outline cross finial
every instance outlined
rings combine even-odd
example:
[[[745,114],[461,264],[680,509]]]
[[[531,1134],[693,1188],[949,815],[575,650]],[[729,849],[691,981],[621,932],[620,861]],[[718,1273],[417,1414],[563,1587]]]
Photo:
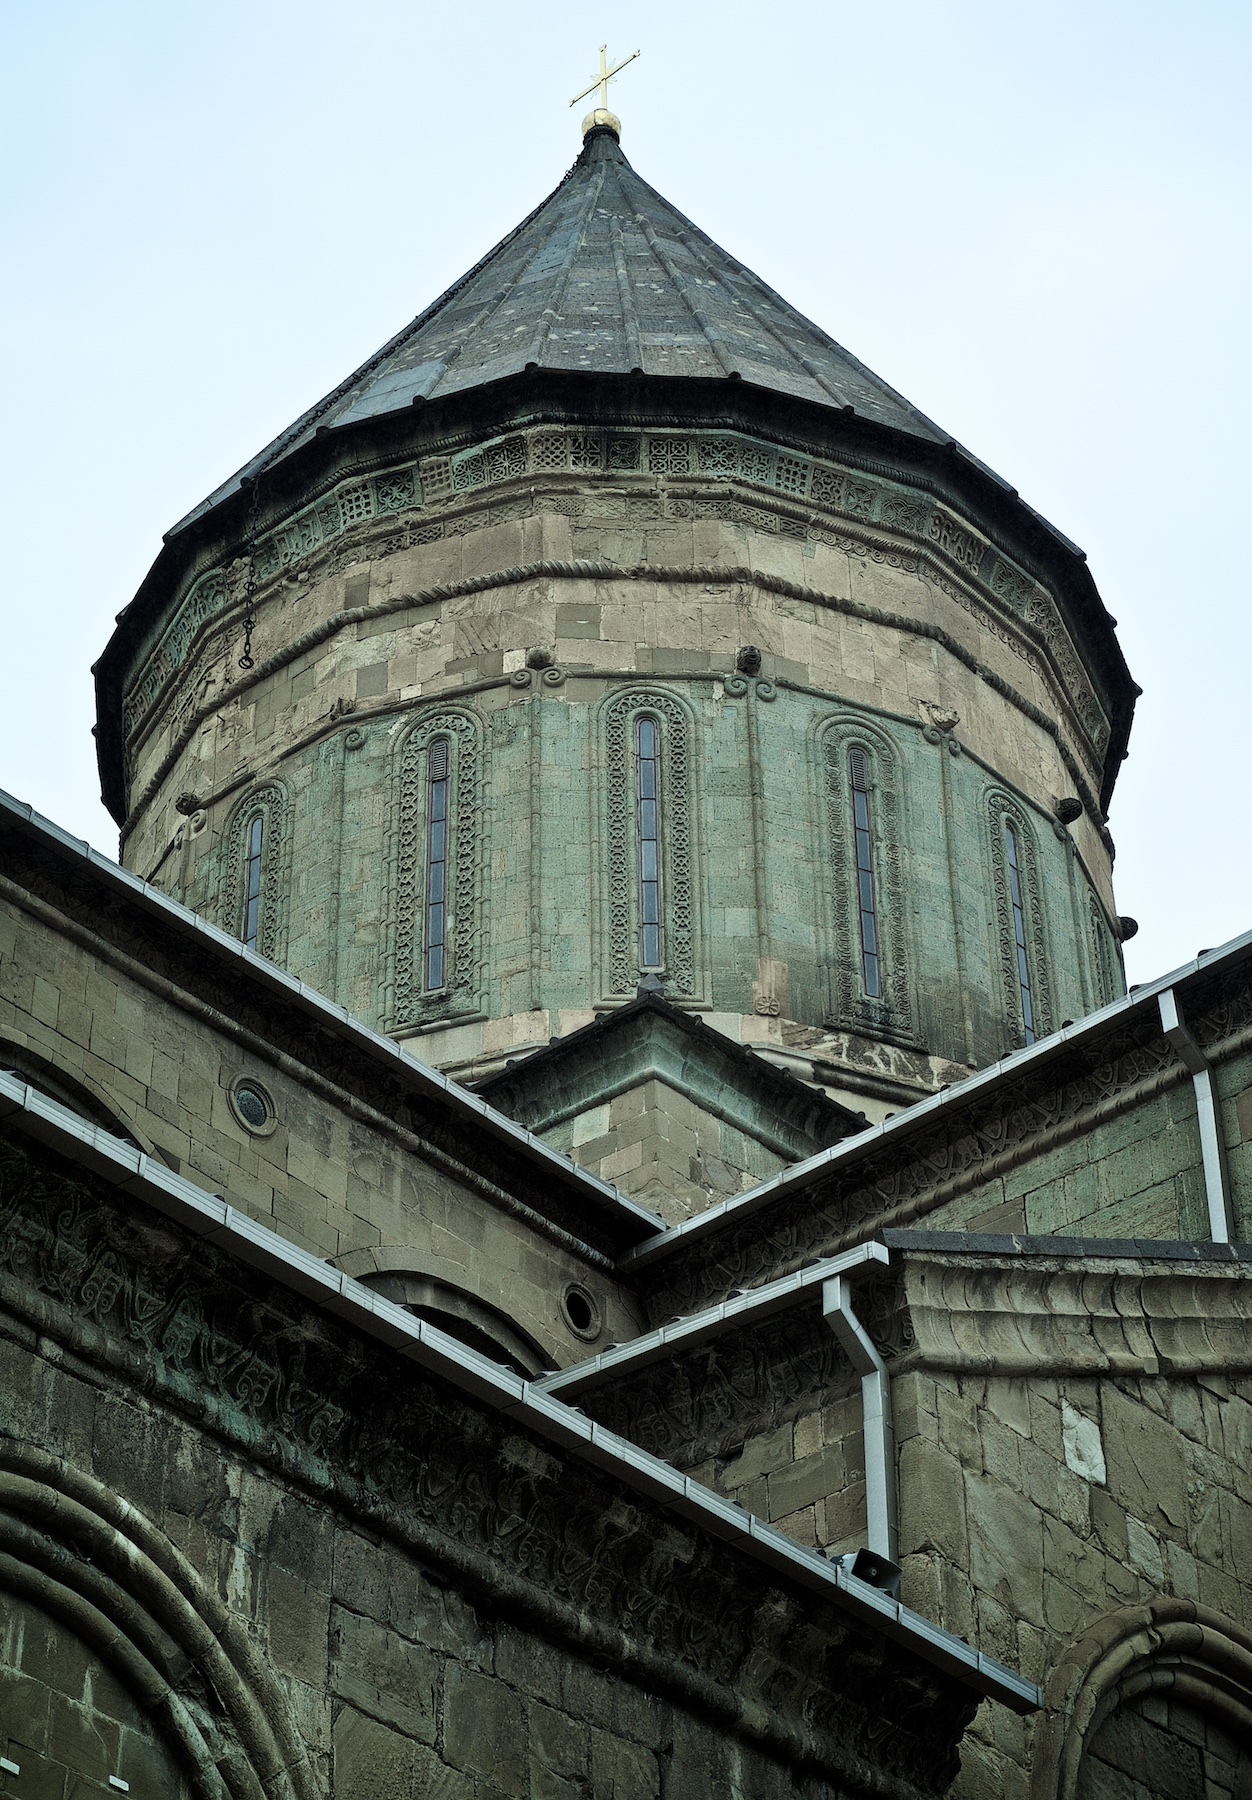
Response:
[[[574,96],[570,103],[571,107],[584,99],[598,88],[600,92],[599,109],[607,112],[607,90],[609,81],[626,66],[640,55],[640,51],[636,50],[612,68],[607,67],[606,46],[601,46],[599,51],[600,71],[598,77],[582,91]]]

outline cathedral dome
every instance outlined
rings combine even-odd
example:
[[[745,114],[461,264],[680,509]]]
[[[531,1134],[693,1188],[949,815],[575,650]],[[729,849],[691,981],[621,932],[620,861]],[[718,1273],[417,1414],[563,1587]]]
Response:
[[[176,526],[98,665],[100,772],[130,865],[451,1070],[492,1074],[515,1049],[582,1026],[650,981],[740,1039],[770,1036],[772,1054],[844,1102],[908,1100],[1111,996],[1120,983],[1105,815],[1136,693],[1082,554],[946,433],[713,241],[633,171],[607,114],[555,192],[467,274]],[[432,861],[433,806],[450,807],[447,852]],[[654,778],[664,791],[654,821],[638,783]]]

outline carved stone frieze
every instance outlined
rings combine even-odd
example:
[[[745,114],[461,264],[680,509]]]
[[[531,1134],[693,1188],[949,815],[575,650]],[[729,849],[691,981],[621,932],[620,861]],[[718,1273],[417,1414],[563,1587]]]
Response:
[[[536,474],[588,476],[645,473],[662,477],[662,492],[650,505],[654,517],[721,517],[768,532],[811,537],[915,574],[920,559],[887,543],[831,529],[821,521],[824,513],[915,539],[941,588],[1042,673],[1042,662],[1023,640],[1022,625],[1037,636],[1059,671],[1084,732],[1100,755],[1107,745],[1109,728],[1054,601],[1025,573],[926,494],[889,479],[843,469],[744,435],[677,432],[612,433],[544,428],[498,438],[439,457],[408,463],[372,474],[349,477],[258,538],[250,565],[255,582],[264,583],[311,556],[332,554],[348,543],[351,561],[363,553],[375,559],[445,535],[464,535],[498,519],[528,516],[535,503],[529,495],[467,513],[462,502],[483,489]],[[124,736],[133,737],[208,622],[240,597],[231,576],[232,564],[195,574],[125,697]],[[762,487],[785,505],[753,505],[749,499],[666,491],[673,478]],[[543,504],[574,515],[608,516],[599,497],[559,491]],[[418,515],[433,507],[448,515],[424,522]],[[815,511],[790,515],[785,504]],[[963,580],[945,577],[944,565]]]
[[[956,1768],[955,1746],[975,1704],[968,1691],[904,1649],[815,1598],[784,1590],[763,1570],[688,1524],[480,1406],[437,1378],[400,1363],[202,1241],[193,1242],[133,1200],[118,1201],[102,1179],[70,1171],[49,1152],[0,1139],[0,1293],[11,1311],[118,1380],[142,1388],[145,1404],[170,1407],[325,1502],[350,1513],[541,1628],[656,1688],[729,1719],[752,1707],[774,1749],[823,1766],[844,1791],[899,1799],[942,1790]]]

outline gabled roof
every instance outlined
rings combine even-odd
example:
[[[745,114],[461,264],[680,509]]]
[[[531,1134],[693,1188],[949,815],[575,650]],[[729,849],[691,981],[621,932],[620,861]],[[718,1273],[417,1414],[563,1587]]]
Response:
[[[590,130],[578,159],[555,191],[505,239],[385,346],[183,520],[187,524],[236,491],[244,479],[297,449],[319,428],[348,425],[407,407],[416,399],[441,399],[535,368],[542,370],[740,380],[760,388],[835,409],[853,408],[861,417],[942,446],[950,437],[704,233],[634,172],[611,127]]]

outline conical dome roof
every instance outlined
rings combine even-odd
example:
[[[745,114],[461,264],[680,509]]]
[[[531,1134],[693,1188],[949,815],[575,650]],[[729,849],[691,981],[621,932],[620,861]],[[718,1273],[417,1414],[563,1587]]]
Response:
[[[404,408],[417,399],[443,399],[536,368],[541,370],[739,380],[778,394],[857,414],[936,445],[950,441],[948,435],[718,245],[635,173],[611,128],[591,130],[579,158],[554,192],[503,241],[368,361],[189,515],[188,523],[236,491],[242,479],[297,449],[319,428],[349,425]]]

